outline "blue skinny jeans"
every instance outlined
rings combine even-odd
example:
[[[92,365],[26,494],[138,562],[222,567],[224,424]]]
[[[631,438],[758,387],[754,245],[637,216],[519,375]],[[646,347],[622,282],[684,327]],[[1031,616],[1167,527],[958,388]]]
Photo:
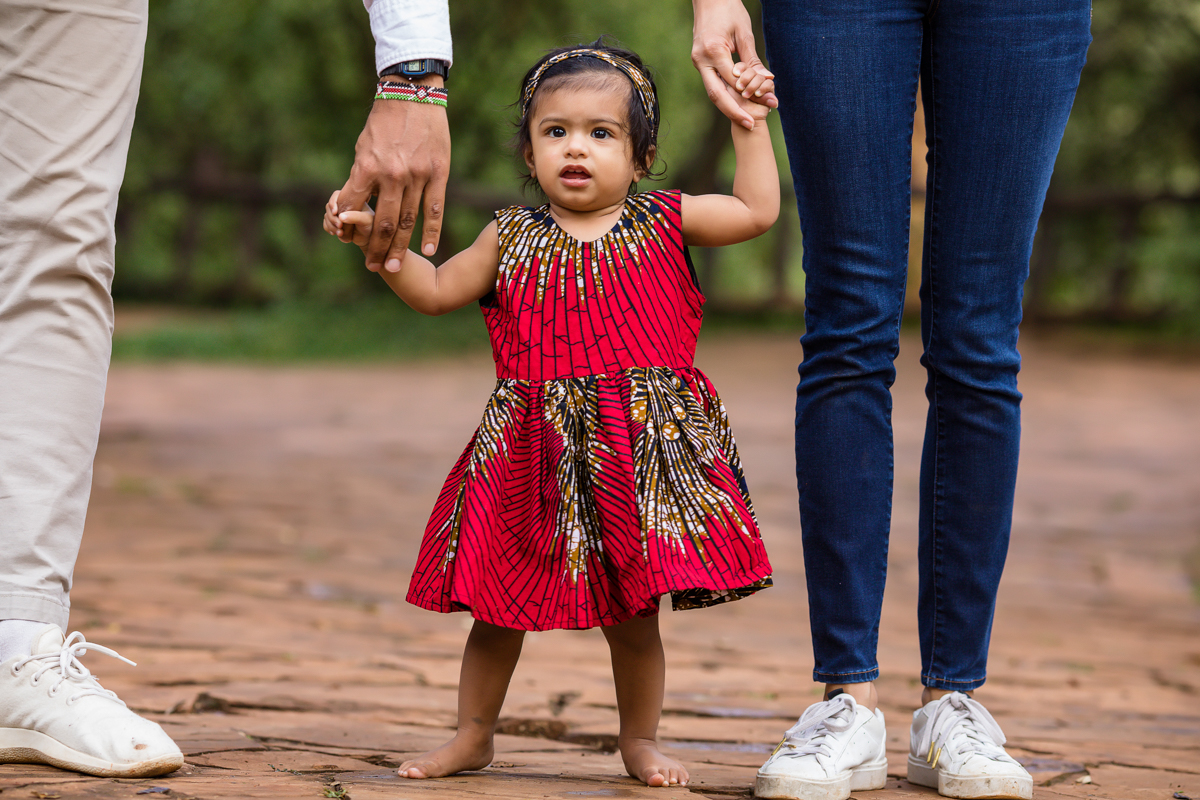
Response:
[[[1017,336],[1034,234],[1090,40],[1090,0],[764,0],[764,30],[794,182],[804,243],[806,309],[795,427],[798,490],[817,682],[856,683],[878,678],[877,641],[887,562],[893,471],[891,395],[906,280],[910,219],[911,136],[918,81],[921,85],[929,150],[921,289],[921,327],[928,407],[920,480],[918,621],[924,686],[965,691],[983,684],[996,596],[1009,542],[1020,435]]]

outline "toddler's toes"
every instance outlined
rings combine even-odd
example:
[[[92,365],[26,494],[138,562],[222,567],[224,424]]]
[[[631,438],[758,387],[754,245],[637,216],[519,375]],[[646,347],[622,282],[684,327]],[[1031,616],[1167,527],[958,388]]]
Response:
[[[657,787],[686,784],[688,778],[687,770],[678,762],[666,756],[659,751],[652,740],[643,740],[625,742],[621,748],[624,762],[629,774],[651,787]]]
[[[418,761],[415,760],[403,762],[398,769],[398,776],[413,779],[423,779],[428,778],[431,771],[431,763],[427,761]]]
[[[655,766],[650,766],[643,770],[639,777],[647,786],[656,787],[667,785],[668,781],[667,777],[663,775],[661,770]]]

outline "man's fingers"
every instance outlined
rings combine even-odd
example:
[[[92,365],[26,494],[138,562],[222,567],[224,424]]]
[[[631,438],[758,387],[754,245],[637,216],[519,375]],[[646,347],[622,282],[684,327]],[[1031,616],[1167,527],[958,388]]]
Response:
[[[435,176],[425,188],[424,195],[422,244],[421,249],[422,254],[429,257],[435,254],[439,243],[443,220],[446,179],[444,176]]]
[[[336,213],[361,209],[369,199],[373,187],[360,181],[352,174],[342,189],[335,192],[331,198],[331,204],[336,202]]]
[[[382,269],[393,246],[393,241],[398,232],[398,222],[404,197],[402,190],[382,191],[377,200],[375,223],[366,250],[366,264],[368,269],[375,271]]]
[[[420,194],[416,191],[409,189],[404,196],[397,220],[395,234],[391,241],[391,245],[386,255],[384,266],[388,272],[398,272],[402,265],[414,229],[417,221]]]

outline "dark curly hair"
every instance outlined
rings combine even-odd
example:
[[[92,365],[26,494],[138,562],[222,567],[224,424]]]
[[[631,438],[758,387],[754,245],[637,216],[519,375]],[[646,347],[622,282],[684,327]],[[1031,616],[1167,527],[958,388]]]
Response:
[[[636,53],[609,43],[608,37],[602,36],[589,44],[563,47],[549,51],[526,72],[521,84],[521,96],[540,66],[554,56],[584,47],[603,51],[628,61],[641,71],[654,90],[654,108],[648,113],[626,74],[616,67],[598,58],[587,56],[568,58],[549,67],[541,78],[532,101],[516,123],[516,133],[510,145],[522,163],[532,146],[530,118],[539,96],[545,92],[565,88],[591,88],[603,85],[614,75],[619,76],[628,93],[625,128],[631,140],[633,164],[649,178],[659,178],[665,169],[654,170],[657,161],[657,131],[650,121],[650,116],[658,118],[657,88],[654,83],[651,70]],[[526,169],[520,169],[524,188],[542,192],[536,180]],[[521,108],[519,99],[515,107]]]

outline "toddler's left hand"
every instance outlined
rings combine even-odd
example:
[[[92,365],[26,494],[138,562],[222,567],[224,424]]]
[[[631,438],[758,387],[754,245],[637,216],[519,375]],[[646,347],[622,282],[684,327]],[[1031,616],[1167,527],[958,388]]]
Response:
[[[735,86],[730,88],[730,93],[737,102],[740,108],[748,112],[757,122],[765,119],[772,107],[778,104],[774,94],[774,75],[761,65],[751,65],[739,61],[732,70],[738,81]]]
[[[323,227],[326,232],[336,236],[344,243],[353,243],[362,248],[368,243],[373,226],[374,213],[370,206],[364,204],[362,209],[342,212],[339,216],[337,210],[339,191],[334,191],[326,205]]]

